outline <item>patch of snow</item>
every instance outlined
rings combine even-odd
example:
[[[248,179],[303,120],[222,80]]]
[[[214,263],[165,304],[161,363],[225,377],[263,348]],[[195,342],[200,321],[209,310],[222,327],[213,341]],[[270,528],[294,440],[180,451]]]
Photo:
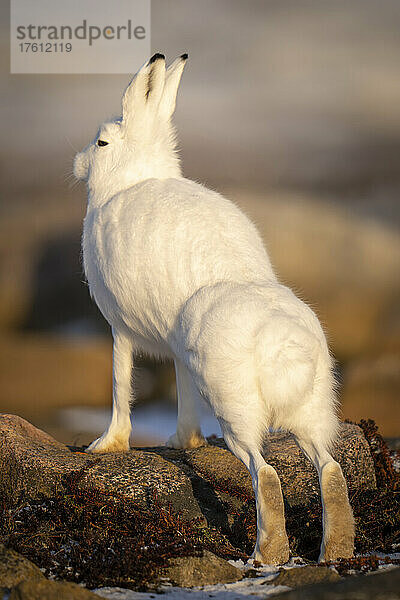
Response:
[[[163,600],[205,600],[211,598],[218,600],[241,600],[250,596],[265,598],[289,590],[287,586],[275,586],[271,584],[279,572],[279,567],[264,565],[255,567],[252,558],[246,564],[241,560],[230,560],[229,563],[243,571],[256,570],[258,574],[254,577],[250,577],[234,583],[209,585],[191,588],[178,588],[167,583],[162,585],[159,590],[162,594]],[[157,592],[137,592],[121,588],[109,588],[94,589],[98,595],[111,600],[150,600],[158,597]],[[294,557],[283,568],[299,568],[304,562],[298,557]]]
[[[186,588],[175,587],[168,583],[162,584],[158,591],[138,592],[123,588],[109,587],[99,588],[93,591],[103,598],[111,600],[144,600],[157,599],[161,593],[163,600],[207,600],[212,597],[218,600],[243,600],[250,596],[263,598],[272,597],[276,594],[291,590],[286,586],[274,586],[272,582],[282,568],[287,569],[300,568],[308,563],[300,557],[292,557],[288,563],[279,567],[267,565],[255,566],[251,558],[246,564],[241,560],[231,560],[227,562],[243,571],[256,570],[258,574],[254,577],[248,577],[236,583],[208,585],[200,587]],[[394,560],[400,558],[400,553],[389,554],[376,553],[379,558],[389,558]],[[384,565],[380,565],[379,569],[389,569],[397,566],[389,563]],[[366,574],[371,576],[378,571]],[[357,570],[353,574],[358,575]]]
[[[164,443],[176,431],[177,409],[165,403],[155,403],[137,407],[132,411],[133,436],[137,435],[147,437],[160,443]],[[59,418],[64,427],[73,432],[81,432],[83,423],[86,432],[96,434],[105,430],[110,420],[110,410],[96,407],[72,407],[59,410]],[[218,422],[208,407],[202,404],[199,409],[202,432],[206,436],[214,435],[221,436],[221,431]]]
[[[236,583],[226,584],[209,585],[201,588],[181,588],[170,586],[162,586],[158,594],[154,592],[136,592],[121,588],[102,588],[94,590],[96,594],[110,600],[148,600],[157,598],[161,591],[163,600],[208,600],[213,597],[217,600],[242,600],[250,595],[264,598],[275,595],[282,592],[290,590],[287,586],[281,586],[265,585],[265,581],[260,581],[265,578],[258,578],[256,579],[245,579]]]

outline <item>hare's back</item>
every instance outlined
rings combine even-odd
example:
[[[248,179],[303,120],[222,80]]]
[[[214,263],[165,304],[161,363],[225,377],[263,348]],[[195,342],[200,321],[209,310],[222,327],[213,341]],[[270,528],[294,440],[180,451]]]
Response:
[[[204,273],[206,281],[198,281],[199,285],[203,285],[214,279],[243,280],[259,280],[274,277],[269,259],[258,232],[248,218],[229,200],[197,183],[184,179],[149,179],[134,186],[120,195],[119,217],[121,228],[127,237],[125,247],[131,244],[157,252],[161,259],[165,268],[181,268],[187,276]]]

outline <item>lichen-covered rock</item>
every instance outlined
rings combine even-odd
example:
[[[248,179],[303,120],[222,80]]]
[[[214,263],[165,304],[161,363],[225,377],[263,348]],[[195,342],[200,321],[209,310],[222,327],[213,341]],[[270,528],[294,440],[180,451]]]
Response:
[[[331,582],[340,581],[341,579],[338,573],[329,567],[323,566],[305,565],[307,566],[290,569],[282,569],[277,576],[271,583],[276,586],[285,586],[293,588],[324,582]]]
[[[26,580],[39,580],[44,579],[44,576],[38,567],[26,558],[14,551],[6,548],[0,544],[0,588],[11,588]]]
[[[50,581],[45,579],[41,581],[25,581],[12,589],[9,600],[95,600],[100,598],[98,595],[74,583],[68,582],[62,582]]]
[[[168,579],[174,585],[180,587],[193,587],[219,583],[231,583],[242,579],[243,575],[241,571],[227,561],[219,557],[208,551],[204,551],[202,556],[179,557],[171,559],[167,568],[162,572],[162,576]]]
[[[274,596],[274,600],[400,600],[400,568],[396,568],[385,572],[362,577],[351,577],[335,583],[326,582],[313,585],[282,593]]]
[[[242,463],[227,450],[223,440],[211,440],[208,446],[190,450],[176,450],[164,447],[133,449],[128,454],[118,453],[91,455],[72,450],[16,415],[0,415],[0,462],[1,466],[0,493],[9,505],[15,505],[22,499],[34,499],[43,495],[51,495],[63,482],[63,477],[81,471],[79,486],[99,492],[112,492],[118,500],[131,499],[144,508],[149,508],[155,501],[169,505],[185,519],[198,518],[203,521],[218,524],[221,520],[229,523],[231,506],[234,513],[243,501],[253,497],[250,475]],[[264,452],[267,460],[276,468],[281,480],[284,497],[289,506],[305,505],[319,496],[319,485],[316,470],[304,456],[289,433],[273,433]],[[333,455],[342,466],[350,491],[376,488],[374,467],[368,444],[360,428],[350,424],[341,424],[340,438]]]
[[[276,469],[281,481],[283,494],[289,506],[294,506],[307,504],[320,495],[318,476],[316,470],[297,445],[292,435],[284,432],[270,433],[268,442],[263,453],[267,461]],[[218,490],[237,497],[247,497],[253,493],[250,475],[244,465],[228,451],[223,440],[216,440],[212,445],[185,452],[183,457],[178,454],[177,460],[184,461],[197,475],[206,479]],[[335,458],[341,465],[350,491],[361,489],[376,489],[376,483],[374,466],[368,444],[361,429],[357,425],[342,423],[340,430],[340,436],[333,452]]]
[[[80,480],[80,487],[98,490],[99,495],[103,492],[112,492],[123,501],[127,497],[146,509],[155,500],[162,503],[169,502],[187,519],[202,516],[197,503],[194,498],[190,481],[180,468],[153,452],[132,449],[129,454],[119,453],[106,454],[95,456],[81,452],[73,452],[66,446],[58,442],[20,417],[12,415],[0,415],[0,462],[1,466],[0,493],[8,505],[15,505],[21,500],[35,499],[43,495],[51,496],[61,484],[66,476],[84,468],[84,474]]]

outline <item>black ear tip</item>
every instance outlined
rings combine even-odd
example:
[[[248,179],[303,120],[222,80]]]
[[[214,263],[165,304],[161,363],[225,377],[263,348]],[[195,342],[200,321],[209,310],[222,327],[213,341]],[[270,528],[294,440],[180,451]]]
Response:
[[[150,59],[148,64],[152,64],[158,60],[165,60],[165,55],[164,55],[160,53],[155,53]]]
[[[188,58],[188,54],[186,53],[183,54],[179,57],[183,60],[187,60]]]

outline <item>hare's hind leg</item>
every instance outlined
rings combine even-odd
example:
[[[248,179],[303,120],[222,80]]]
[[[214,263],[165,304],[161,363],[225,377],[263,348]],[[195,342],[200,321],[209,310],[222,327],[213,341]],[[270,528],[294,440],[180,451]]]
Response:
[[[175,448],[194,448],[207,444],[201,432],[197,410],[197,406],[200,395],[191,375],[185,365],[179,359],[175,359],[175,365],[177,389],[178,409],[178,415],[177,430],[175,434],[171,436],[167,442],[167,446]]]
[[[252,557],[266,564],[283,564],[289,560],[289,545],[285,527],[284,506],[280,482],[277,474],[274,468],[265,462],[259,450],[259,445],[257,441],[257,435],[254,431],[254,420],[242,415],[240,431],[247,432],[243,436],[232,428],[231,424],[220,418],[220,422],[225,441],[230,449],[248,468],[252,477],[253,488],[256,496],[257,520],[257,538],[255,547]],[[255,434],[252,440],[252,433]]]
[[[112,419],[107,429],[100,438],[96,440],[88,447],[86,451],[91,453],[114,452],[125,452],[129,450],[130,446],[131,423],[130,418],[131,386],[132,362],[132,343],[130,339],[117,331],[113,330],[113,400]]]
[[[354,547],[354,519],[348,497],[347,486],[340,466],[333,458],[319,440],[311,440],[296,436],[297,442],[306,455],[314,464],[317,469],[319,476],[323,509],[323,537],[320,554],[319,561],[325,561],[353,557]]]
[[[257,471],[255,482],[255,489],[257,508],[257,541],[253,556],[256,559],[267,564],[281,564],[289,561],[289,545],[285,527],[285,520],[283,500],[279,478],[275,470],[271,465],[266,464]]]

